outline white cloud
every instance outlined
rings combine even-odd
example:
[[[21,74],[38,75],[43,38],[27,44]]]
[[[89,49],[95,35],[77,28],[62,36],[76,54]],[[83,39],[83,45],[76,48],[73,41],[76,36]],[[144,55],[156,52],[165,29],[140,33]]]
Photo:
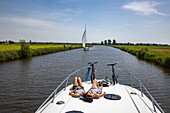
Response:
[[[16,41],[21,40],[19,39],[24,38],[25,40],[50,41],[55,41],[64,42],[68,41],[73,42],[77,42],[81,41],[81,37],[82,33],[81,26],[78,26],[74,24],[69,24],[76,19],[79,14],[83,12],[82,11],[69,8],[64,8],[66,9],[62,9],[49,12],[49,11],[40,12],[42,11],[25,10],[21,12],[23,12],[22,15],[6,14],[0,17],[0,40],[4,40],[9,39]]]
[[[61,10],[61,12],[70,13],[74,13],[79,14],[83,12],[81,10],[77,10],[68,8],[66,9]]]
[[[72,2],[76,2],[80,0],[59,0],[59,2],[64,3]]]
[[[152,1],[141,1],[137,2],[131,2],[123,6],[122,7],[122,8],[127,9],[134,11],[138,14],[143,15],[148,15],[155,14],[164,16],[168,16],[167,15],[158,11],[155,7],[158,5],[160,5],[160,3]]]
[[[20,25],[26,27],[51,27],[52,25],[52,23],[47,21],[44,21],[39,19],[33,18],[19,17],[0,17],[1,24],[2,23],[3,23],[11,25],[18,25],[16,26]]]
[[[54,11],[49,11],[51,12],[47,11],[42,12],[38,11],[30,11],[28,16],[28,12],[27,15],[24,15],[28,17],[29,16],[31,17],[40,19],[45,20],[59,22],[63,23],[67,23],[72,21],[80,15],[83,11],[78,9],[77,10],[69,8],[64,8],[66,9],[62,9]]]
[[[53,41],[64,42],[68,41],[73,42],[77,42],[81,41],[82,30],[78,27],[77,26],[69,25],[64,24],[51,21],[48,21],[35,18],[17,17],[0,17],[0,40],[5,40],[10,39],[15,41],[19,41],[20,39],[24,39],[27,41],[31,40],[36,41]]]

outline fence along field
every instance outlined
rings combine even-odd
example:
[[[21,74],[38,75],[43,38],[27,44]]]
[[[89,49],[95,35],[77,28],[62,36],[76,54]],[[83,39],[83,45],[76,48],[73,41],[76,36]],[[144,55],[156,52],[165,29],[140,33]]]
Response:
[[[35,45],[31,45],[25,44],[28,45],[30,50],[29,49],[30,53],[29,52],[30,56],[30,57],[35,56],[51,53],[62,51],[64,51],[72,49],[80,48],[83,46],[81,45],[63,45],[47,44]],[[12,44],[4,45],[6,44],[1,44],[0,47],[0,62],[8,61],[11,60],[18,59],[23,57],[24,56],[20,54],[21,46],[22,45],[16,44]]]
[[[137,56],[138,57],[145,60],[154,62],[155,63],[164,67],[169,68],[170,68],[170,47],[168,46],[163,47],[161,46],[131,46],[125,45],[127,46],[123,45],[113,45],[115,46],[111,46],[117,48],[130,53]]]

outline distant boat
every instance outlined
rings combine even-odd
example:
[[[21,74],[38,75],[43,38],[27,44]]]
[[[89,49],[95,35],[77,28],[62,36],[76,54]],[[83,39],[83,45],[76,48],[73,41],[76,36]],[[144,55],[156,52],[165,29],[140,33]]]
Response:
[[[87,46],[86,41],[87,43],[86,34],[86,26],[85,24],[85,28],[82,38],[82,44],[84,51],[88,51],[89,49]]]

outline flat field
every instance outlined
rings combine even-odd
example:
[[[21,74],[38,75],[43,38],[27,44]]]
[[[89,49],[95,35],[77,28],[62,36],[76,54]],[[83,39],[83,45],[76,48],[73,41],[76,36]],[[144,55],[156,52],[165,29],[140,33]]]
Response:
[[[138,57],[148,61],[156,62],[155,63],[160,65],[164,67],[170,68],[170,47],[168,46],[137,46],[121,45],[110,45],[113,47],[118,48],[122,50],[130,53],[137,56]]]
[[[19,50],[20,49],[20,45],[17,45],[13,44],[9,45],[1,44],[0,47],[0,51],[6,51],[15,50]]]
[[[66,45],[62,44],[64,45],[50,44],[42,44],[36,45],[38,44],[34,45],[29,45],[30,49],[30,51],[27,50],[21,51],[21,46],[18,44],[0,44],[0,62],[4,62],[7,61],[21,58],[25,58],[24,54],[25,56],[26,54],[28,58],[29,55],[29,57],[42,55],[56,52],[64,51],[73,49],[82,48],[82,45]]]
[[[6,51],[15,50],[19,50],[20,49],[20,45],[18,44],[12,44],[8,45],[2,44],[0,46],[0,51]],[[33,49],[45,48],[58,47],[64,47],[64,45],[60,45],[50,44],[43,44],[37,45],[38,44],[34,45],[29,45],[30,48]],[[80,47],[80,45],[65,45],[65,47],[72,47],[70,46],[75,47]]]
[[[166,47],[162,46],[135,46],[121,45],[116,45],[113,47],[120,48],[125,48],[133,50],[143,50],[152,52],[159,53],[161,55],[170,56],[170,46],[164,46]]]

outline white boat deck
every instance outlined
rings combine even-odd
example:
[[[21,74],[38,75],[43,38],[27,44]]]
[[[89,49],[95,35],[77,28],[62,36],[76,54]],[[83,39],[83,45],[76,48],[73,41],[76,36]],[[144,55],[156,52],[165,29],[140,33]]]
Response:
[[[44,106],[43,108],[38,111],[38,112],[43,113],[114,113],[112,112],[119,113],[155,113],[153,109],[153,104],[144,94],[142,98],[141,96],[141,92],[129,86],[117,84],[113,86],[105,87],[103,88],[103,92],[106,92],[106,94],[115,94],[121,96],[121,99],[119,100],[109,100],[102,97],[98,99],[93,99],[93,101],[92,103],[88,103],[83,101],[78,98],[71,97],[69,94],[71,86],[73,85],[68,86],[66,89],[66,91],[61,91],[57,94],[55,99],[53,103],[51,101],[47,107]],[[89,82],[83,82],[83,85],[86,91],[90,89],[91,85],[91,83]],[[65,103],[60,105],[56,104],[59,101],[64,101]],[[160,113],[160,112],[156,107],[156,113]],[[131,94],[132,92],[136,94]]]

